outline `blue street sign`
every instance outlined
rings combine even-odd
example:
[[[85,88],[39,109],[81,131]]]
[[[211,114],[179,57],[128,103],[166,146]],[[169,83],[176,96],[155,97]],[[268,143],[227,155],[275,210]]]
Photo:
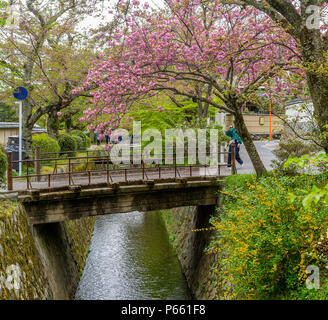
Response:
[[[13,94],[16,99],[21,100],[25,100],[28,96],[28,92],[26,88],[22,87],[19,87],[14,90],[14,94]]]

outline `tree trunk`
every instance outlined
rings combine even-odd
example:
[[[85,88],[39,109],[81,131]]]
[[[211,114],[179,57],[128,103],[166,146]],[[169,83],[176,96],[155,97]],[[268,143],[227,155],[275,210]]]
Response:
[[[320,129],[321,135],[319,143],[323,146],[324,150],[328,153],[328,109],[327,105],[328,99],[328,78],[323,76],[319,76],[315,74],[309,74],[308,72],[307,77],[310,92],[314,108],[314,116]]]
[[[328,77],[322,73],[318,72],[317,68],[321,67],[323,62],[324,64],[326,60],[324,55],[324,51],[318,37],[315,33],[318,33],[319,31],[310,30],[305,27],[302,30],[300,38],[303,61],[304,66],[310,65],[312,67],[306,69],[307,82],[314,107],[314,116],[321,132],[320,143],[328,154],[328,108],[327,104],[328,98]]]
[[[314,110],[314,116],[318,124],[321,134],[320,144],[321,144],[328,154],[328,109],[327,105],[328,97],[328,79],[322,79],[318,80],[316,76],[308,76],[308,84],[310,89]]]
[[[27,100],[23,101],[22,120],[22,136],[25,140],[26,156],[29,160],[33,158],[32,143],[32,132],[34,125],[35,124],[30,122],[30,118],[32,111],[32,106]]]
[[[243,115],[242,115],[241,111],[238,111],[234,113],[235,119],[235,125],[237,132],[240,136],[244,143],[249,156],[252,162],[254,168],[256,172],[257,176],[261,176],[267,172],[265,167],[260,157],[254,144],[250,134],[244,121]]]
[[[58,129],[57,125],[58,117],[56,113],[56,111],[54,111],[48,114],[47,127],[48,136],[54,139],[57,139],[58,137]]]
[[[71,130],[72,122],[70,118],[68,119],[66,119],[65,122],[65,130],[66,134],[70,135],[71,134]]]

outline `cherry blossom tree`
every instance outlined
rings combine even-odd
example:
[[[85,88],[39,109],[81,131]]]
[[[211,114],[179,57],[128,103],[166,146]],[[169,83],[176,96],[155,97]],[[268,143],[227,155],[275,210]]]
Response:
[[[317,0],[228,0],[229,3],[233,2],[241,5],[244,7],[248,5],[260,10],[269,17],[271,18],[272,22],[279,26],[289,34],[296,41],[301,59],[302,68],[306,76],[307,83],[314,106],[314,116],[321,133],[316,142],[319,145],[328,153],[328,107],[327,103],[328,99],[328,32],[328,18],[327,20],[328,5],[327,1]]]
[[[134,8],[124,15],[124,24],[108,37],[108,49],[102,56],[102,61],[97,61],[90,71],[84,87],[75,91],[84,90],[95,85],[98,89],[92,92],[94,105],[87,110],[82,120],[89,121],[98,120],[95,128],[98,133],[107,133],[119,126],[120,121],[135,101],[160,93],[191,98],[198,102],[205,111],[210,106],[223,110],[234,115],[236,128],[244,143],[257,174],[262,175],[266,170],[259,156],[243,118],[242,111],[246,104],[250,102],[261,103],[256,91],[261,87],[266,86],[266,96],[279,101],[282,97],[295,91],[294,80],[303,76],[302,71],[296,66],[299,59],[295,41],[283,30],[275,25],[259,11],[248,7],[244,9],[234,5],[221,5],[219,1],[184,0],[176,1],[167,0],[165,9],[160,11],[152,9],[146,4],[140,5],[139,1],[119,1],[122,7],[129,5]],[[297,94],[302,95],[304,83],[300,91],[297,87]]]
[[[0,83],[1,89],[0,99],[11,102],[13,89],[19,86],[27,87],[30,96],[23,103],[23,136],[26,142],[27,155],[31,157],[32,149],[32,130],[35,123],[42,117],[49,115],[48,130],[52,127],[57,112],[69,106],[80,97],[89,97],[87,92],[80,92],[76,95],[72,94],[73,89],[82,85],[85,80],[89,67],[89,63],[95,55],[93,48],[88,47],[88,43],[76,26],[94,9],[94,5],[103,0],[73,0],[39,1],[34,0],[18,1],[11,0],[5,9],[10,9],[10,5],[16,5],[16,16],[14,20],[9,17],[7,22],[2,24],[0,19],[0,44],[1,48],[0,55]]]

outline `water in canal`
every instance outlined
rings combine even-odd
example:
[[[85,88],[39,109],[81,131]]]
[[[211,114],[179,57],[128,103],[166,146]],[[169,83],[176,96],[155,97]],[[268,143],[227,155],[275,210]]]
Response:
[[[150,212],[151,213],[132,212],[127,214],[118,214],[99,217],[96,222],[93,237],[91,241],[90,250],[79,286],[76,293],[76,299],[83,299],[98,300],[107,299],[111,300],[168,299],[177,300],[190,299],[187,285],[180,264],[169,243],[168,236],[164,223],[158,213]]]

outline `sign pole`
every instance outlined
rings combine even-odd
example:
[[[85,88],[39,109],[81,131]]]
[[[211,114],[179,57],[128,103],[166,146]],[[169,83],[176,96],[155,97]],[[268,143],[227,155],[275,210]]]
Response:
[[[22,174],[22,108],[23,102],[21,101],[17,102],[19,103],[19,176],[23,175]]]
[[[19,108],[19,176],[23,175],[22,174],[22,147],[23,149],[22,140],[22,116],[23,100],[25,100],[28,96],[28,92],[26,88],[22,87],[17,87],[14,91],[13,96],[18,100]]]

